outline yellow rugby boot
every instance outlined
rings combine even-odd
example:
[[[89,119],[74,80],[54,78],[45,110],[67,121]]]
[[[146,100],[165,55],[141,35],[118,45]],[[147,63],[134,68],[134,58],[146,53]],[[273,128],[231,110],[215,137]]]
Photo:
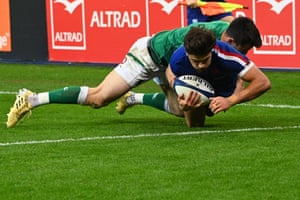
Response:
[[[10,110],[10,112],[6,115],[8,116],[7,123],[7,127],[10,128],[14,127],[26,114],[31,114],[32,105],[28,102],[28,97],[33,94],[33,92],[29,90],[25,89],[21,89],[16,97],[16,99],[13,105]]]
[[[128,101],[129,98],[134,98],[134,92],[130,91],[128,92],[121,97],[120,98],[118,102],[117,103],[116,109],[119,114],[123,114],[126,110],[128,108],[132,106],[133,106],[133,104],[129,104]]]

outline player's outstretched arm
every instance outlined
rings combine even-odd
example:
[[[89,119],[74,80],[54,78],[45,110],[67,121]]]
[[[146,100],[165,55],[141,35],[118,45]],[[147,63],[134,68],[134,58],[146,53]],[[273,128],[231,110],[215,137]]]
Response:
[[[231,102],[233,104],[241,103],[249,101],[254,99],[260,96],[264,93],[271,88],[271,83],[267,76],[257,67],[253,66],[248,72],[241,77],[241,79],[248,83],[248,86],[247,86],[239,92],[234,93],[234,96],[228,98]]]
[[[252,100],[260,96],[264,93],[271,88],[271,83],[267,76],[258,68],[254,65],[246,74],[241,77],[242,80],[248,83],[248,86],[240,90],[236,91],[230,96],[226,98],[222,97],[219,97],[211,98],[211,102],[209,106],[212,111],[212,112],[216,113],[227,110],[234,105]]]

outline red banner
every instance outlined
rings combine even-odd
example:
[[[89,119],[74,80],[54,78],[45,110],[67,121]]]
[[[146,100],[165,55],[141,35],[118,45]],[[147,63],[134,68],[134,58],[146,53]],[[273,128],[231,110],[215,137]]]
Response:
[[[11,51],[11,40],[10,21],[10,11],[9,0],[1,0],[0,3],[0,42],[0,51],[9,52]]]
[[[185,26],[186,24],[186,7],[177,5],[177,0],[138,0],[136,1],[128,0],[47,0],[47,21],[48,29],[49,57],[50,61],[77,62],[102,63],[109,63],[114,64],[122,61],[129,48],[136,39],[143,36],[148,36],[160,31]],[[266,68],[285,68],[300,69],[300,53],[298,49],[300,48],[300,42],[296,40],[300,35],[296,30],[296,26],[299,25],[300,7],[296,7],[295,0],[232,0],[227,2],[239,3],[249,7],[247,10],[239,10],[234,13],[235,17],[241,15],[251,17],[260,29],[263,45],[261,48],[252,50],[248,55],[258,66]]]
[[[255,48],[248,56],[252,58],[257,64],[259,66],[266,68],[283,68],[300,69],[300,53],[298,49],[300,48],[300,41],[296,39],[300,37],[300,33],[296,31],[297,23],[299,27],[300,13],[300,7],[296,7],[295,0],[276,0],[278,1],[270,0],[233,0],[234,2],[249,6],[249,10],[237,11],[234,15],[242,15],[250,17],[254,20],[260,31],[263,43],[262,47],[258,49]]]
[[[72,0],[47,0],[47,12],[49,47],[49,59],[53,61],[82,62],[113,63],[118,63],[122,61],[132,43],[138,38],[144,36],[148,36],[163,29],[168,29],[185,25],[184,19],[183,8],[169,4],[163,1],[147,0],[130,1],[126,0]]]

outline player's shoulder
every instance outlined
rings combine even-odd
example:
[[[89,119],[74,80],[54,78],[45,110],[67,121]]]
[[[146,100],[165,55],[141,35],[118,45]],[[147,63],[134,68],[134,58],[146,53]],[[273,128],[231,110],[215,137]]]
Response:
[[[185,63],[187,61],[185,49],[183,45],[182,45],[174,51],[171,57],[170,62],[171,65],[175,65]]]
[[[173,53],[173,57],[179,56],[180,58],[181,56],[179,55],[185,55],[186,54],[185,49],[183,45],[179,46]]]
[[[227,54],[231,54],[235,55],[235,54],[239,55],[243,55],[243,54],[233,47],[233,46],[226,42],[219,40],[218,41],[217,39],[216,44],[214,48],[215,51],[220,52]]]
[[[238,58],[239,59],[244,60],[246,63],[249,60],[248,57],[243,54],[236,49],[234,47],[227,43],[219,40],[218,39],[214,48],[213,47],[213,52],[224,59],[234,60]]]
[[[220,38],[223,32],[228,28],[229,24],[229,23],[222,20],[215,20],[217,21],[204,22],[200,22],[194,23],[188,26],[191,27],[198,27],[206,29],[211,31],[215,33],[217,38]]]
[[[228,51],[237,51],[233,46],[226,42],[219,40],[217,40],[216,43],[215,47],[219,49],[228,49]]]

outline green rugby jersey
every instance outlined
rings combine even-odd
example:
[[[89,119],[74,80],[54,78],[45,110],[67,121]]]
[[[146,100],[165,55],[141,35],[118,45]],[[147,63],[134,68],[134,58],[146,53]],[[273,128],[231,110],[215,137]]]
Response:
[[[153,58],[155,63],[163,65],[168,64],[171,56],[174,51],[181,45],[183,44],[183,41],[186,34],[191,28],[192,27],[202,27],[206,29],[211,30],[215,35],[217,39],[220,39],[223,32],[228,28],[229,24],[228,22],[220,21],[214,21],[212,22],[202,22],[194,23],[188,26],[171,30],[158,32],[158,33],[153,36],[150,41],[150,46],[154,53],[156,58]]]

